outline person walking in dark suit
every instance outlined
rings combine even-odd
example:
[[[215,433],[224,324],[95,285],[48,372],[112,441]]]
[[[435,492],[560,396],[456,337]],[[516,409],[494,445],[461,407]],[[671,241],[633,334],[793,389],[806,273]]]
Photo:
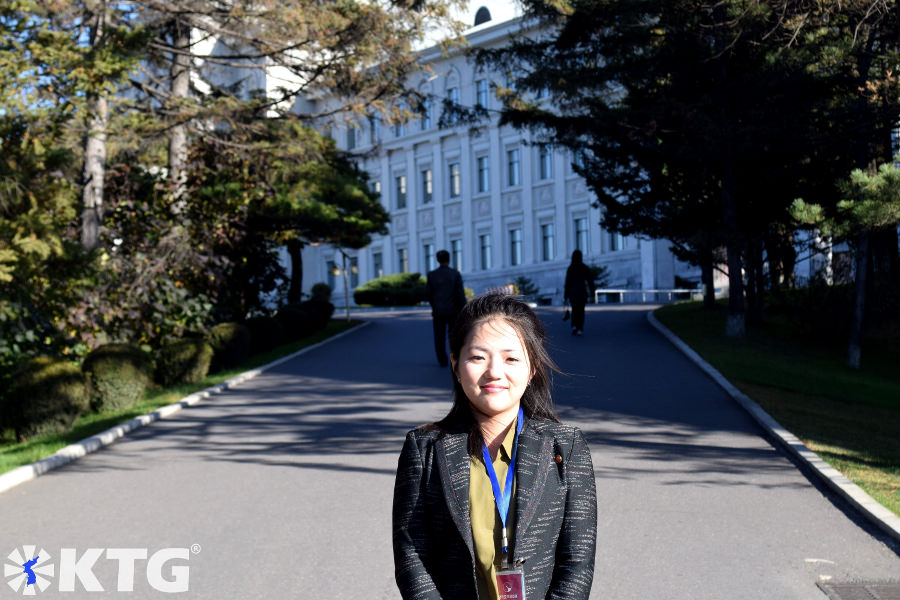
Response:
[[[436,257],[440,267],[427,273],[427,299],[432,308],[434,339],[435,350],[439,365],[443,367],[448,366],[447,341],[447,332],[453,328],[456,316],[466,302],[466,298],[461,275],[457,270],[450,267],[450,253],[445,250],[439,250]]]
[[[564,289],[564,298],[571,306],[571,323],[573,335],[582,335],[584,326],[585,314],[585,307],[589,295],[594,293],[594,284],[591,272],[583,262],[582,253],[579,249],[572,252],[571,262],[566,273]]]
[[[502,600],[506,598],[588,600],[594,572],[597,519],[596,483],[589,449],[582,431],[560,423],[551,398],[551,372],[558,372],[545,347],[545,331],[537,315],[522,301],[507,295],[485,295],[468,302],[459,315],[450,339],[454,392],[453,406],[443,420],[409,431],[398,462],[392,513],[395,578],[403,599]]]

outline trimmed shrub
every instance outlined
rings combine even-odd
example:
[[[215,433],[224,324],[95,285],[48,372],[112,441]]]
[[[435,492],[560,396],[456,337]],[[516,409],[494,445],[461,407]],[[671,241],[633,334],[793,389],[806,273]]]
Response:
[[[141,400],[146,389],[152,381],[152,362],[149,356],[138,347],[127,344],[108,344],[96,348],[85,357],[81,367],[85,378],[92,411],[123,409],[132,406]]]
[[[311,309],[300,304],[291,304],[283,307],[277,312],[275,318],[281,326],[286,341],[295,341],[311,334],[315,331],[315,316]]]
[[[250,350],[251,354],[257,354],[273,349],[282,343],[284,338],[281,325],[275,318],[269,317],[255,317],[246,320],[244,324],[248,329],[250,333]]]
[[[184,383],[196,383],[205,378],[209,371],[214,352],[212,347],[205,339],[197,338],[187,338],[166,344],[158,350],[156,362],[156,378],[162,384],[166,386]]]
[[[77,417],[89,409],[89,398],[81,370],[78,365],[66,360],[49,357],[38,357],[25,362],[14,372],[2,407],[3,417],[2,421],[14,429],[20,441],[34,436],[53,433],[63,433],[69,430]]]
[[[280,309],[275,317],[281,327],[287,341],[295,341],[322,329],[326,326],[334,311],[334,306],[328,302],[316,300],[310,300],[297,304],[290,304]]]
[[[322,301],[329,302],[333,291],[326,283],[320,282],[313,285],[311,289],[311,300],[316,301]]]
[[[426,279],[418,273],[400,273],[385,276],[371,280],[360,286],[354,292],[354,300],[359,305],[367,304],[377,306],[408,306],[418,304],[426,299]]]
[[[208,340],[214,351],[213,364],[212,370],[236,367],[245,362],[250,355],[251,341],[251,332],[246,326],[235,322],[226,322],[218,324],[211,328]]]
[[[327,301],[314,299],[300,303],[300,306],[308,310],[313,315],[314,323],[314,330],[318,331],[325,328],[330,320],[335,310],[334,305]]]

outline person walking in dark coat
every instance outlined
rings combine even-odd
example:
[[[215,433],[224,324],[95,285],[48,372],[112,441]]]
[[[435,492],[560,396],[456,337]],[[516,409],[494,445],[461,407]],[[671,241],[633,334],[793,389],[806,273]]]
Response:
[[[427,273],[427,299],[432,308],[434,339],[435,350],[439,365],[443,367],[448,366],[447,341],[447,332],[452,329],[457,315],[462,308],[466,301],[462,278],[459,272],[449,266],[450,258],[449,252],[445,250],[439,250],[436,257],[440,267]]]
[[[573,335],[582,335],[585,317],[585,307],[589,295],[594,293],[594,284],[592,274],[583,262],[581,250],[576,250],[572,253],[571,262],[566,273],[564,289],[564,298],[571,306],[571,322]]]
[[[588,600],[593,579],[597,526],[596,484],[589,447],[581,430],[559,423],[551,396],[551,372],[559,372],[545,348],[546,333],[539,318],[524,302],[507,295],[485,295],[468,302],[460,313],[450,338],[454,393],[453,405],[445,418],[408,432],[398,463],[392,514],[395,578],[403,600],[490,600],[521,599]]]

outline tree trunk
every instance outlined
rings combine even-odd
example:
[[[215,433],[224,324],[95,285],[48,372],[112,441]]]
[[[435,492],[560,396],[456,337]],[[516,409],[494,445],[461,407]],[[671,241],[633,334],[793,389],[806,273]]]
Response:
[[[859,369],[861,365],[861,348],[863,321],[866,301],[869,247],[869,232],[863,231],[857,236],[855,294],[847,358],[847,365],[854,369]]]
[[[182,212],[183,206],[182,196],[186,180],[185,169],[187,161],[187,119],[183,113],[182,101],[188,98],[190,89],[190,29],[185,22],[176,17],[172,30],[172,45],[178,52],[173,53],[170,72],[171,86],[173,121],[169,131],[168,163],[170,183],[176,200],[174,207],[176,213]]]
[[[81,243],[86,250],[94,250],[99,244],[99,234],[103,216],[103,210],[106,151],[106,132],[108,120],[108,104],[106,94],[89,93],[87,103],[88,122],[84,145],[84,153],[82,202],[83,206],[82,215]],[[94,22],[90,30],[90,42],[93,50],[104,44],[104,31],[106,20],[106,2],[100,2],[96,14],[92,15]]]
[[[704,309],[715,309],[717,305],[715,295],[714,272],[714,268],[712,252],[706,251],[702,253],[701,265],[701,277],[704,293],[703,292]]]
[[[302,298],[302,289],[303,269],[302,252],[303,244],[300,240],[292,239],[287,242],[286,247],[291,260],[291,269],[290,282],[287,299],[289,304],[299,303]]]
[[[99,233],[103,217],[103,192],[105,176],[106,144],[106,131],[108,116],[108,104],[105,95],[92,96],[88,101],[89,120],[85,143],[84,174],[84,186],[82,191],[83,207],[81,218],[82,223],[81,242],[86,250],[94,250],[99,244]]]
[[[729,285],[729,294],[728,313],[726,325],[726,336],[736,338],[744,338],[746,333],[746,316],[744,300],[742,249],[738,237],[739,230],[734,185],[733,166],[727,157],[724,163],[722,183],[723,218],[728,237],[726,245]]]

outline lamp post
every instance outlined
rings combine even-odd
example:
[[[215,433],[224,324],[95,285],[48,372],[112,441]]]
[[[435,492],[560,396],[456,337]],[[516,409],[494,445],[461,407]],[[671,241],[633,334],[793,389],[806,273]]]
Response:
[[[348,271],[347,262],[349,258],[342,248],[338,248],[342,256],[342,269],[335,266],[332,269],[332,274],[335,275],[342,274],[345,294],[345,302],[346,320],[350,322],[349,282],[348,284]],[[358,272],[358,266],[354,265],[350,268],[354,274]]]

